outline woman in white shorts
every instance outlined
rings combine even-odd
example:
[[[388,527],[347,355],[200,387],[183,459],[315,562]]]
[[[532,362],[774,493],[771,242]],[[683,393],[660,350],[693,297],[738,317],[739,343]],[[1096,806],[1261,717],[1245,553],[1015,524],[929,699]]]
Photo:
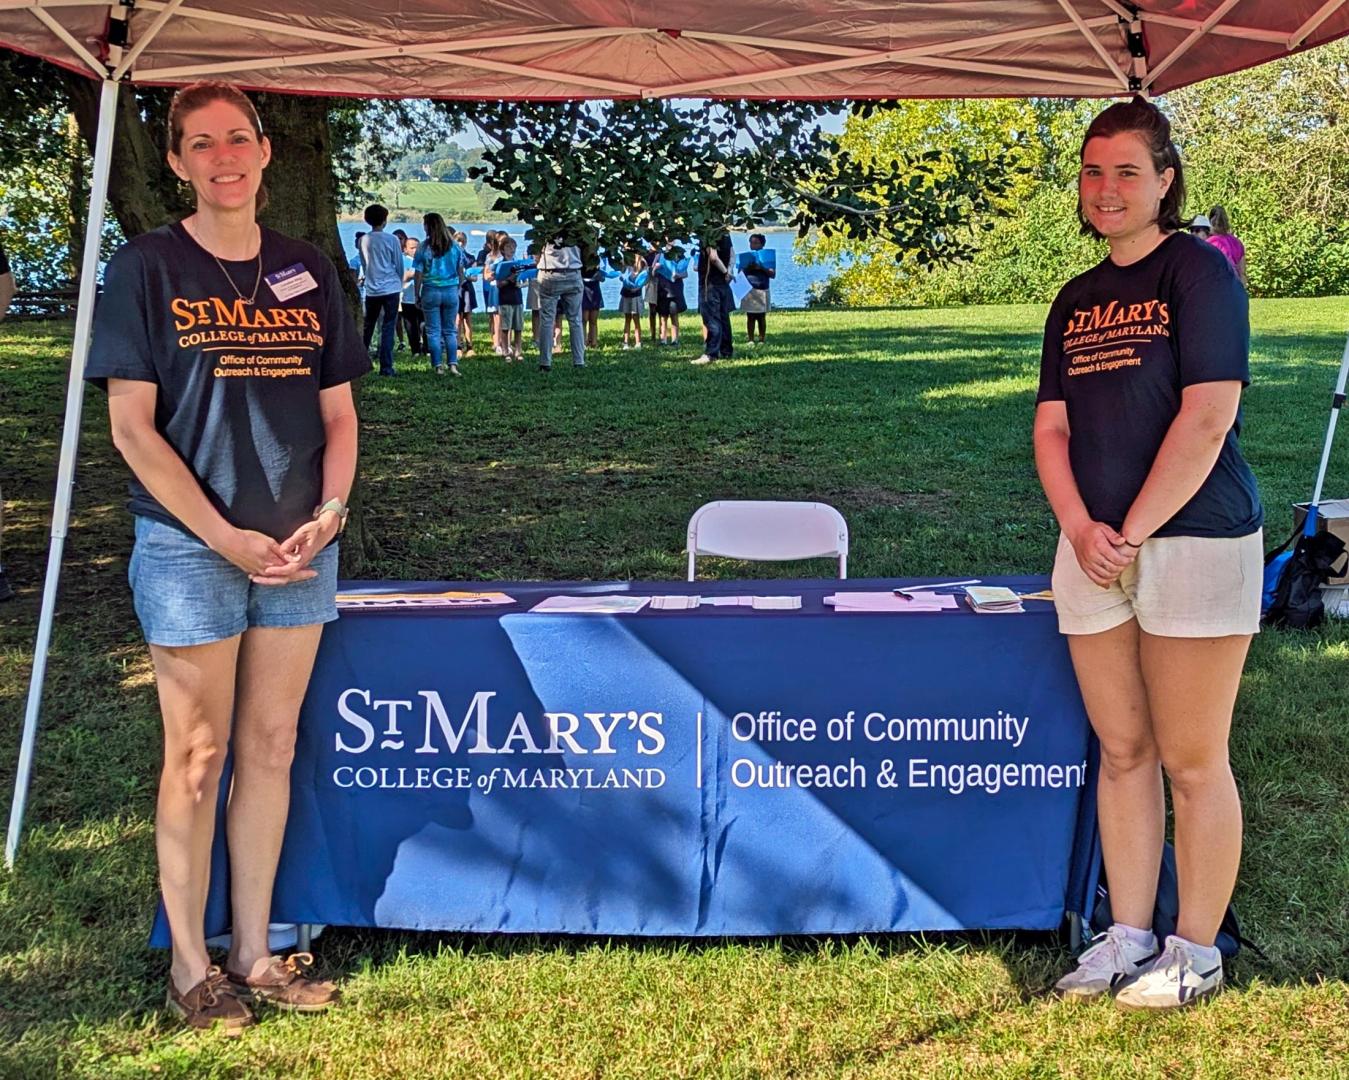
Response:
[[[1221,989],[1224,971],[1214,940],[1234,888],[1241,848],[1241,809],[1226,750],[1234,703],[1251,636],[1258,631],[1262,570],[1261,507],[1253,476],[1238,448],[1241,392],[1249,380],[1248,296],[1221,252],[1183,231],[1183,169],[1166,120],[1157,107],[1138,98],[1109,107],[1094,119],[1083,141],[1078,211],[1083,233],[1108,241],[1109,256],[1062,288],[1047,320],[1034,431],[1037,470],[1061,529],[1053,577],[1055,601],[1089,717],[1101,744],[1098,815],[1113,917],[1118,920],[1055,987],[1062,996],[1079,999],[1111,994],[1122,1009],[1163,1009],[1189,1005]],[[1177,932],[1159,944],[1151,929],[1165,829],[1164,775],[1172,791],[1180,898]]]

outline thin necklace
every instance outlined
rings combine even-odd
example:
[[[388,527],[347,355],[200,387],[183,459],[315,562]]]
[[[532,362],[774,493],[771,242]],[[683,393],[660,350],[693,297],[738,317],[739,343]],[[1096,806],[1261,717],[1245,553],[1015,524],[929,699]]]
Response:
[[[262,277],[261,239],[259,230],[259,245],[257,259],[257,272],[252,293],[249,297],[245,297],[239,289],[219,258],[205,246],[200,237],[195,231],[195,227],[189,228],[185,220],[184,227],[200,247],[210,254],[236,294],[237,298],[247,306],[254,306]]]

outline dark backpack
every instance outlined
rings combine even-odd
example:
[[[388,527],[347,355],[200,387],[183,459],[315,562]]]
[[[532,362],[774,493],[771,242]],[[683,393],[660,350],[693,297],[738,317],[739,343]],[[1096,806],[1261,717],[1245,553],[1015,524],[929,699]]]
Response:
[[[1179,910],[1179,889],[1174,847],[1168,842],[1164,846],[1152,923],[1152,928],[1160,946],[1167,936],[1175,933]],[[1214,943],[1226,961],[1236,957],[1243,945],[1264,959],[1264,955],[1260,948],[1242,935],[1234,907],[1229,903]],[[1097,900],[1090,919],[1090,926],[1094,934],[1103,933],[1113,922],[1107,885],[1103,873],[1097,888]]]
[[[1318,625],[1324,620],[1324,607],[1321,588],[1332,577],[1343,573],[1345,564],[1337,568],[1335,564],[1345,552],[1345,541],[1327,531],[1320,531],[1308,537],[1300,527],[1281,545],[1266,555],[1263,603],[1263,621],[1270,626],[1293,628],[1310,628]],[[1294,544],[1292,552],[1286,550],[1290,543]]]

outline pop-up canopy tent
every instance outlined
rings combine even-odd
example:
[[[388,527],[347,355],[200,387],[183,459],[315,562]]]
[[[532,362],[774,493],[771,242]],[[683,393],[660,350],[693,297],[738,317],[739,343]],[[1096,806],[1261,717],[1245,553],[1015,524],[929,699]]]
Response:
[[[283,5],[246,0],[120,0],[0,0],[0,46],[40,57],[102,81],[93,179],[48,564],[6,848],[7,863],[13,864],[23,821],[63,548],[68,526],[100,236],[104,217],[116,98],[122,82],[172,86],[212,77],[260,90],[346,96],[493,99],[633,98],[678,96],[803,99],[1007,96],[1109,96],[1133,91],[1155,94],[1257,64],[1349,34],[1349,0],[953,0],[949,2],[848,0],[582,0],[406,0],[377,6],[366,0],[293,0]]]

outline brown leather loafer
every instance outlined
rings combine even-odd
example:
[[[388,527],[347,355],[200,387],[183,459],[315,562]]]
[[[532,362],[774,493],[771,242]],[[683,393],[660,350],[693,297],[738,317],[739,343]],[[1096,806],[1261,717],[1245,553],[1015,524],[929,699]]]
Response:
[[[262,975],[251,977],[228,971],[228,979],[235,991],[257,1003],[264,1002],[282,1010],[308,1013],[326,1010],[340,999],[340,992],[334,982],[315,980],[306,971],[315,963],[312,954],[298,952],[284,958],[275,955]]]
[[[179,993],[170,976],[166,1004],[167,1008],[191,1027],[202,1030],[218,1026],[228,1035],[237,1035],[256,1022],[253,1012],[240,998],[220,967],[213,965],[208,967],[204,978],[185,993]]]

